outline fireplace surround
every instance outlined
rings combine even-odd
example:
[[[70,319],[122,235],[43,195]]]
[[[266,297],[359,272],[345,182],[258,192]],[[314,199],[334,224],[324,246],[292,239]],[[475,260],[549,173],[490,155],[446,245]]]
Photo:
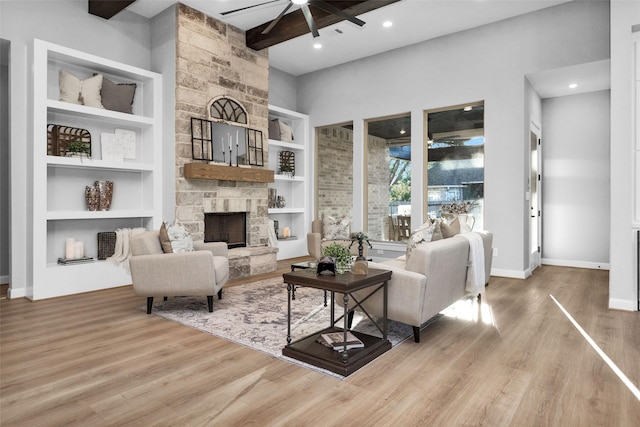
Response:
[[[243,247],[247,247],[246,230],[247,217],[246,212],[226,212],[222,213],[205,213],[204,218],[204,242],[223,242],[227,243],[229,249]]]

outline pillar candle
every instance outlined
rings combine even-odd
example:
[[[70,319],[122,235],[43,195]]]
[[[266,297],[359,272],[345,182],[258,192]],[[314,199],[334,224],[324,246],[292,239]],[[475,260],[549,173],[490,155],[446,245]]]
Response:
[[[82,241],[77,241],[75,242],[74,251],[74,257],[75,259],[79,259],[84,257],[84,245]]]
[[[67,238],[66,240],[65,253],[65,258],[68,259],[74,259],[75,255],[75,238]]]
[[[282,234],[284,238],[286,238],[290,237],[290,228],[288,227],[284,227],[283,230]]]

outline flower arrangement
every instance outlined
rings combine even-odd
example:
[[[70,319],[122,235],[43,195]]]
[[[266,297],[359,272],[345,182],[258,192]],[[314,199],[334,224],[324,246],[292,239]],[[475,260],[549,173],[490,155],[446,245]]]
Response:
[[[459,202],[454,202],[450,204],[446,204],[441,206],[440,211],[441,213],[456,214],[468,214],[474,208],[478,206],[478,201],[461,201]]]

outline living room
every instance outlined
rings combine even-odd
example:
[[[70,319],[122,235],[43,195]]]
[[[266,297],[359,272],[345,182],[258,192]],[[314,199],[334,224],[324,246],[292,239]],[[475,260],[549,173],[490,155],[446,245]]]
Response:
[[[529,214],[525,196],[527,188],[527,146],[530,118],[535,116],[545,128],[545,102],[551,111],[560,102],[565,104],[559,115],[578,105],[589,104],[588,118],[611,114],[611,122],[583,124],[594,129],[610,128],[609,158],[603,157],[596,141],[586,149],[594,166],[590,172],[602,181],[595,184],[594,205],[605,204],[605,208],[588,210],[579,204],[554,216],[551,208],[545,225],[561,224],[569,234],[547,264],[609,270],[607,308],[638,310],[631,222],[633,174],[628,147],[633,127],[627,110],[631,102],[630,80],[629,27],[638,24],[632,20],[637,6],[629,2],[591,2],[575,1],[515,18],[297,77],[275,69],[269,69],[269,104],[305,113],[310,117],[310,129],[352,120],[355,135],[362,135],[365,119],[410,111],[415,135],[421,135],[424,110],[482,100],[485,104],[486,140],[485,189],[485,226],[495,234],[494,247],[500,249],[493,260],[493,275],[522,280],[532,274],[529,263]],[[26,159],[29,154],[27,65],[28,47],[34,37],[146,69],[158,70],[160,60],[157,55],[175,35],[165,28],[170,12],[150,20],[126,11],[107,22],[88,15],[84,2],[45,2],[34,8],[32,2],[3,2],[1,38],[11,42],[11,132],[10,163],[1,165],[4,170],[11,169],[11,256],[10,298],[24,297],[29,279],[29,252],[26,243],[14,236],[31,236],[27,220],[29,170]],[[545,101],[535,91],[526,77],[548,70],[605,60],[611,60],[611,91],[560,100]],[[175,216],[175,131],[164,131],[163,196],[162,216],[169,221]],[[354,192],[353,228],[363,227],[361,195]],[[354,164],[354,188],[362,188],[365,164]],[[566,240],[587,234],[587,240],[571,246],[568,254]],[[417,198],[411,212],[417,217],[422,216],[422,202]],[[173,91],[165,86],[165,107],[172,106]],[[456,65],[460,58],[475,65],[471,75],[468,68]],[[556,150],[557,158],[548,159],[550,167],[566,154]],[[362,158],[362,147],[355,146],[354,158]],[[575,179],[582,179],[586,171],[580,170]],[[164,120],[169,129],[174,126],[173,120]],[[567,189],[559,198],[567,197],[572,193]],[[8,278],[9,268],[0,273]],[[388,81],[398,82],[392,85],[379,84]],[[424,192],[416,185],[416,194]],[[165,77],[165,85],[173,79]]]

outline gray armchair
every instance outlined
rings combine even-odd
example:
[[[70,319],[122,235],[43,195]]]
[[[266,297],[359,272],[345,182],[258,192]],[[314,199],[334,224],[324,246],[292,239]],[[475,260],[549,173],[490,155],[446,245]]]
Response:
[[[209,312],[213,312],[213,295],[218,294],[218,298],[222,299],[222,288],[229,279],[228,249],[226,243],[221,242],[199,243],[194,243],[195,252],[163,253],[159,238],[159,231],[148,231],[131,237],[131,249],[130,266],[133,284],[133,289],[137,296],[147,296],[147,314],[151,313],[154,296],[207,296],[208,308]]]

